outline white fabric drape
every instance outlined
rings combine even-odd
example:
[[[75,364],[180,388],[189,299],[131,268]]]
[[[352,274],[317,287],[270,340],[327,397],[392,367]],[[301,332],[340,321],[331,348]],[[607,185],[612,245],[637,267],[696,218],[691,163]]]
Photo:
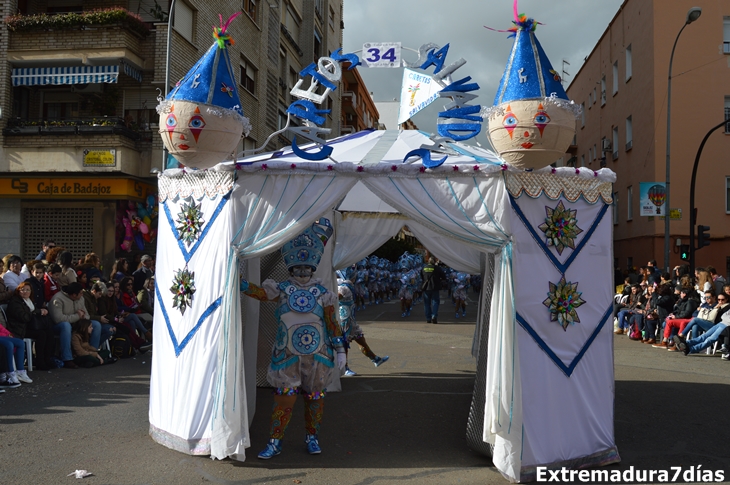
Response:
[[[335,211],[335,217],[336,239],[333,260],[333,269],[343,269],[369,255],[392,237],[397,234],[406,222],[406,218],[400,215],[394,214],[346,213]]]
[[[480,251],[470,244],[466,244],[449,237],[444,236],[429,229],[413,220],[407,220],[407,226],[416,237],[434,256],[447,265],[457,271],[464,272],[471,274],[481,274],[480,261]]]

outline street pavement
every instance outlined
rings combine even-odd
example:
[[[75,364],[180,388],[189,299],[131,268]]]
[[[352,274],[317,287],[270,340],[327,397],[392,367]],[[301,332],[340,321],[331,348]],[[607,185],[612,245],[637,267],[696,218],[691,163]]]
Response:
[[[356,315],[370,345],[378,355],[389,355],[391,360],[377,368],[356,349],[350,350],[350,367],[360,375],[342,379],[343,391],[328,394],[320,438],[322,455],[308,456],[304,445],[303,406],[299,399],[285,439],[282,454],[265,462],[254,457],[266,444],[272,398],[269,389],[258,389],[256,414],[250,431],[253,447],[248,449],[246,462],[183,455],[155,443],[149,438],[147,417],[151,353],[100,368],[29,373],[35,382],[0,394],[0,484],[171,484],[180,485],[209,483],[231,485],[276,484],[507,484],[488,458],[468,449],[465,433],[475,373],[475,361],[470,355],[476,310],[472,301],[465,318],[455,319],[451,303],[443,292],[438,325],[426,324],[422,304],[416,304],[410,317],[402,318],[398,301],[369,307]],[[625,336],[615,336],[615,434],[622,461],[608,470],[665,469],[703,465],[701,470],[723,470],[726,480],[730,480],[730,428],[727,407],[730,402],[730,363],[709,355],[684,356],[629,341]],[[80,481],[66,475],[82,468],[94,474]]]

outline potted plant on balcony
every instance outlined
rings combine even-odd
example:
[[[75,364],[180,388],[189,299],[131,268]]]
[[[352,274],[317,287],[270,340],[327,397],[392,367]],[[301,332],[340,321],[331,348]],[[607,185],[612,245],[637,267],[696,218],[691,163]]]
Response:
[[[48,120],[45,124],[41,129],[41,134],[46,135],[67,135],[76,133],[76,121],[60,120]]]
[[[101,134],[114,134],[114,126],[117,122],[117,118],[95,118],[89,121],[85,121],[78,126],[78,130],[79,134],[88,134],[92,135]]]
[[[10,136],[17,135],[21,136],[36,135],[40,135],[40,126],[42,122],[27,120],[22,120],[18,119],[9,121],[7,127],[3,131],[3,136]]]

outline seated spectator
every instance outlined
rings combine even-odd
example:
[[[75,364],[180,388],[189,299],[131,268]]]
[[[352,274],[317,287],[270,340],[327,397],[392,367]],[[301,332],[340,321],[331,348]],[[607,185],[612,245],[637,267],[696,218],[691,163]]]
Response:
[[[85,270],[89,284],[91,284],[92,280],[96,279],[100,281],[104,281],[104,276],[100,269],[101,265],[101,261],[96,253],[91,252],[86,255],[84,259],[84,264]]]
[[[128,335],[132,346],[141,353],[145,352],[150,348],[149,343],[152,339],[151,331],[147,331],[142,323],[138,318],[136,314],[120,313],[116,302],[114,283],[107,287],[102,283],[97,283],[92,288],[92,292],[97,299],[98,310],[100,314],[104,315],[107,320],[116,322],[118,333]],[[118,283],[116,283],[117,288],[118,293]]]
[[[8,289],[5,284],[1,275],[0,278],[0,304],[6,304],[9,300],[13,294],[13,291]],[[4,273],[4,262],[0,259],[0,274]]]
[[[697,268],[696,273],[697,284],[695,286],[697,293],[701,298],[703,301],[705,292],[710,291],[714,291],[714,285],[710,273],[703,268]]]
[[[73,258],[72,253],[68,251],[64,251],[59,255],[58,262],[61,267],[61,275],[58,280],[62,288],[68,284],[73,283],[77,281],[77,277],[76,272],[73,266]]]
[[[643,294],[641,285],[632,285],[630,291],[629,300],[625,306],[625,308],[617,312],[618,328],[614,333],[618,335],[629,332],[629,317],[637,310],[646,304],[646,298]],[[644,283],[643,286],[647,286]]]
[[[671,340],[671,339],[676,330],[681,334],[687,324],[689,323],[699,306],[699,300],[695,297],[696,293],[692,288],[686,287],[680,288],[680,299],[675,305],[672,314],[668,315],[665,321],[664,337],[659,344],[654,345],[654,347],[662,348],[666,348]]]
[[[663,274],[662,272],[660,279],[660,283],[658,284],[670,284],[672,283],[670,274],[666,272],[665,272]]]
[[[52,325],[48,311],[43,304],[36,306],[33,287],[28,281],[22,283],[16,289],[7,307],[8,329],[18,339],[30,338],[35,340],[36,364],[39,370],[48,370],[56,367],[54,359],[55,343]]]
[[[705,293],[705,298],[710,304],[702,306],[698,312],[697,317],[693,318],[687,325],[684,330],[679,332],[680,337],[686,337],[689,333],[695,329],[700,329],[706,332],[713,326],[721,321],[722,315],[730,309],[730,304],[726,295],[720,294],[717,298],[717,303],[714,305],[714,295],[709,291]]]
[[[108,351],[104,350],[100,350],[89,343],[93,328],[91,321],[87,319],[80,319],[72,325],[73,330],[71,340],[71,346],[75,364],[79,367],[89,368],[105,364],[116,362],[116,359],[111,357]]]
[[[147,313],[154,316],[154,308],[155,288],[154,290],[155,282],[155,277],[151,276],[145,280],[143,287],[137,294],[137,299],[140,305],[142,312]]]
[[[12,369],[12,367],[8,367],[8,355],[4,347],[0,346],[0,375],[4,375]],[[11,384],[6,380],[4,381],[0,381],[0,394],[5,393],[5,389],[14,388],[20,387],[20,381],[16,384]]]
[[[49,266],[48,270],[44,276],[44,300],[48,303],[54,295],[60,291],[61,286],[58,282],[61,274],[61,267],[57,264],[54,263]]]
[[[102,288],[97,285],[97,291],[92,291],[84,289],[82,293],[89,320],[101,323],[102,327],[107,329],[109,333],[109,337],[100,341],[102,342],[112,337],[116,332],[116,323],[113,319],[109,320],[104,313],[101,312],[98,307],[98,299],[103,293]]]
[[[57,262],[59,255],[63,252],[65,252],[65,248],[59,246],[55,246],[54,248],[48,250],[46,254],[46,264],[50,265]]]
[[[64,362],[64,367],[72,368],[79,368],[74,362],[71,350],[71,324],[81,319],[89,319],[82,293],[81,285],[75,282],[68,285],[54,295],[49,304],[51,316],[54,323],[54,332],[60,336],[61,357]],[[98,348],[101,341],[108,340],[111,336],[111,325],[103,325],[97,321],[92,321],[93,331],[90,336],[90,342],[93,347]]]
[[[656,291],[653,286],[649,286],[648,289],[650,296],[644,309],[631,317],[631,324],[636,325],[641,332],[641,337],[634,339],[639,340],[643,343],[648,343],[652,344],[656,342],[655,336],[657,328],[661,328],[662,323],[669,314],[674,305],[674,299],[672,296],[672,288],[668,285],[657,286]]]
[[[110,281],[121,281],[121,279],[129,275],[129,266],[128,261],[124,258],[120,258],[115,261],[112,267],[110,277]]]
[[[683,337],[676,335],[674,337],[675,346],[686,355],[693,353],[698,353],[714,344],[719,338],[722,333],[730,324],[730,312],[725,312],[722,317],[719,323],[716,324],[707,331],[698,337],[687,340]]]
[[[8,260],[8,271],[3,274],[3,279],[7,289],[12,291],[28,277],[20,274],[23,266],[23,261],[18,255],[12,255]]]
[[[136,295],[144,286],[145,281],[149,278],[153,276],[152,265],[153,267],[153,258],[146,254],[141,257],[139,266],[132,275],[134,279],[134,291]]]
[[[36,257],[35,259],[42,262],[42,261],[46,260],[46,255],[47,251],[55,247],[55,243],[54,241],[49,239],[49,240],[44,241],[42,245],[42,249]]]
[[[77,270],[76,272],[77,282],[82,285],[82,287],[85,291],[88,287],[88,282],[86,272],[82,270]]]
[[[136,314],[139,319],[145,324],[146,330],[151,328],[153,319],[151,314],[142,312],[142,310],[137,299],[137,297],[133,290],[133,277],[126,277],[121,280],[119,287],[119,296],[117,302],[118,307],[120,311],[132,314]]]
[[[33,261],[29,261],[24,264],[21,270],[21,275],[25,277],[26,279],[32,274],[34,265],[41,262],[40,260],[31,260]]]
[[[4,327],[0,326],[0,347],[4,348],[7,355],[7,367],[8,371],[0,375],[0,388],[4,383],[12,385],[23,383],[33,383],[24,368],[25,354],[25,344],[22,339],[16,338]],[[15,370],[9,370],[13,368],[13,359],[14,357]]]
[[[712,279],[715,290],[715,294],[719,295],[723,292],[723,288],[727,283],[724,277],[718,274],[716,269],[712,266],[707,266],[705,269],[709,272]]]

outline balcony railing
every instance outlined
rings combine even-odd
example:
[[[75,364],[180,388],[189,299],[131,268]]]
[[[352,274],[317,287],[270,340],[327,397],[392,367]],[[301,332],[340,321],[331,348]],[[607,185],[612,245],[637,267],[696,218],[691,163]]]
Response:
[[[730,108],[726,107],[725,110],[725,120],[729,121],[727,122],[725,126],[725,132],[726,134],[730,134]]]
[[[100,119],[56,120],[22,120],[18,119],[9,121],[7,126],[3,131],[3,136],[61,136],[84,135],[121,135],[136,141],[142,138],[142,133],[135,125],[127,126],[121,118],[107,118]]]

